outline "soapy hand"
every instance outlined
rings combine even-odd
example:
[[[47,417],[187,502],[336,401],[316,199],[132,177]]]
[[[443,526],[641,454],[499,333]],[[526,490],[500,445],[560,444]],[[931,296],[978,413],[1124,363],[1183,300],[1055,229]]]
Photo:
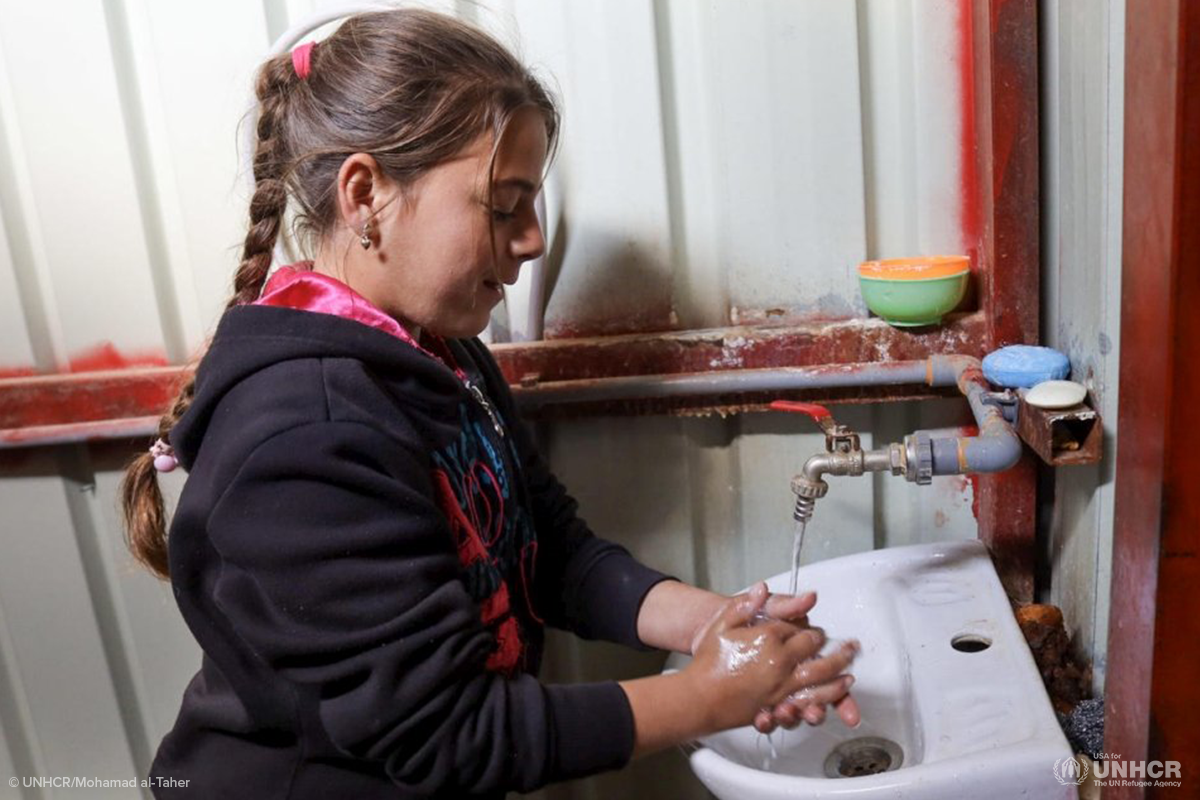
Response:
[[[692,648],[694,659],[684,671],[697,683],[698,694],[708,700],[714,731],[750,724],[762,710],[785,705],[780,722],[787,725],[795,706],[794,697],[802,699],[803,704],[834,702],[845,697],[852,678],[841,674],[853,659],[857,647],[847,646],[824,658],[815,658],[826,641],[823,632],[791,621],[762,617],[769,603],[766,584],[760,582],[744,595],[732,598],[696,636]],[[788,615],[794,620],[802,619],[815,602],[815,597],[803,596],[798,598],[776,598],[770,609],[781,616]]]
[[[817,665],[801,665],[800,669],[812,668],[808,674],[818,683],[793,695],[771,708],[762,710],[755,716],[754,726],[759,732],[769,733],[779,726],[789,729],[795,728],[803,721],[813,725],[820,725],[826,717],[826,706],[832,705],[843,722],[850,727],[856,727],[861,722],[861,713],[856,701],[849,693],[849,687],[853,682],[853,676],[846,676],[847,680],[835,680],[819,683],[822,671]],[[755,617],[756,622],[771,619],[786,621],[801,627],[808,627],[807,613],[815,606],[816,596],[813,591],[799,595],[771,595],[760,612]],[[848,655],[852,659],[858,648],[857,642],[850,642]]]

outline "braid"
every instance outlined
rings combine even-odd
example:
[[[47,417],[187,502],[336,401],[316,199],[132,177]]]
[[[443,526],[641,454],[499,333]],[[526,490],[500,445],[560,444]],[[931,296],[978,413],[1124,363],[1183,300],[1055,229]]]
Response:
[[[166,514],[152,454],[143,451],[127,467],[119,492],[125,525],[125,542],[134,558],[163,580],[169,578],[168,551],[166,539]],[[186,382],[167,413],[159,422],[159,437],[166,442],[170,430],[188,409],[194,395],[195,379],[191,376]]]
[[[265,63],[259,73],[255,91],[260,103],[256,132],[257,145],[253,160],[255,190],[249,206],[249,226],[239,266],[234,278],[234,293],[227,304],[227,308],[252,302],[258,298],[269,271],[275,244],[279,235],[287,205],[287,188],[283,177],[288,155],[285,139],[279,135],[285,115],[288,89],[296,81],[290,55],[284,54]]]

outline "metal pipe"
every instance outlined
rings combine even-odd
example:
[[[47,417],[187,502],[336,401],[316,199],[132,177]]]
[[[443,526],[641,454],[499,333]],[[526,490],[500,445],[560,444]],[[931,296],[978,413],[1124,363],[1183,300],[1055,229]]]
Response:
[[[860,450],[849,452],[826,452],[814,454],[806,462],[800,473],[805,479],[815,483],[820,480],[822,475],[857,476],[869,472],[893,471],[901,475],[903,471],[902,458],[898,455],[900,446],[893,444],[886,448],[866,451]]]
[[[883,385],[925,384],[930,373],[927,360],[848,364],[835,366],[753,369],[671,375],[652,375],[550,382],[527,387],[513,386],[514,397],[522,408],[537,408],[549,404],[612,401],[765,392],[781,392],[802,389],[848,388]]]
[[[982,375],[978,359],[964,356],[935,356],[925,362],[925,381],[932,386],[956,385],[968,401],[978,425],[979,436],[956,436],[962,429],[948,428],[917,431],[905,438],[904,445],[894,443],[878,450],[833,450],[815,454],[807,459],[800,473],[793,478],[792,488],[797,497],[793,515],[798,522],[806,524],[814,512],[816,500],[824,496],[829,489],[823,475],[861,475],[868,471],[889,471],[919,484],[929,484],[934,475],[944,475],[1000,471],[1011,467],[1020,457],[1022,449],[1021,441],[997,404],[986,402],[988,386]]]
[[[939,386],[956,385],[967,399],[978,426],[979,434],[972,437],[960,436],[951,438],[942,436],[943,431],[918,431],[912,435],[918,439],[923,433],[929,440],[929,452],[933,475],[949,475],[996,472],[1010,468],[1020,459],[1022,447],[1019,437],[998,406],[984,402],[989,388],[982,374],[978,360],[967,356],[933,356],[930,360],[931,385]]]
[[[969,472],[997,472],[1011,467],[1021,457],[1020,439],[997,407],[982,401],[988,389],[976,358],[951,353],[921,360],[812,367],[736,370],[726,372],[639,376],[554,382],[527,387],[513,387],[513,394],[522,408],[536,408],[548,404],[612,401],[746,393],[757,393],[886,385],[921,384],[938,387],[956,386],[967,399],[980,431],[975,437],[946,435],[957,432],[943,429],[916,432],[915,437],[923,434],[918,460],[930,463],[933,475],[963,474]],[[813,469],[823,466],[814,462]]]

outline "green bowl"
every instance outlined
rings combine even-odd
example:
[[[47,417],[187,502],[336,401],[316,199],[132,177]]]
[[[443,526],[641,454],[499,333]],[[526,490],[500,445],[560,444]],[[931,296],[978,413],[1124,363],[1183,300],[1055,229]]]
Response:
[[[913,327],[939,324],[944,316],[955,308],[962,300],[966,291],[969,272],[965,271],[957,275],[925,279],[888,279],[859,276],[863,299],[870,310],[890,324],[901,327]]]

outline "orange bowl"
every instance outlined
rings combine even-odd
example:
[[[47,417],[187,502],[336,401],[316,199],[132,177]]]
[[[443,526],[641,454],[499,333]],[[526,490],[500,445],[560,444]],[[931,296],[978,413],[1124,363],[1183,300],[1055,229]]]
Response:
[[[969,259],[965,256],[929,256],[878,260],[862,262],[859,266],[859,273],[861,277],[883,280],[924,280],[958,276],[969,271]]]

